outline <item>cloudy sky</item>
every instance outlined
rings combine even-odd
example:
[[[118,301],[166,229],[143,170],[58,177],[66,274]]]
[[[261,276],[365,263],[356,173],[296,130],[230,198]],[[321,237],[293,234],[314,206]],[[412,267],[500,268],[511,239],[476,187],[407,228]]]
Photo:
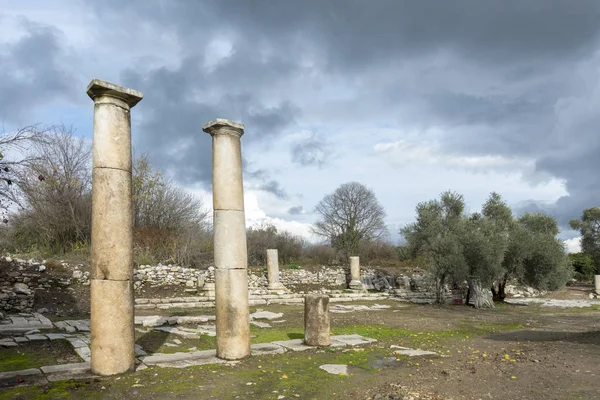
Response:
[[[4,132],[32,123],[72,125],[80,136],[91,137],[93,107],[84,90],[91,79],[98,78],[143,91],[145,98],[132,111],[135,152],[149,151],[152,162],[210,203],[211,142],[200,126],[217,117],[243,122],[247,130],[242,138],[247,216],[249,225],[267,218],[281,228],[305,235],[316,216],[312,209],[321,198],[346,181],[358,181],[372,188],[387,211],[392,240],[398,240],[397,228],[413,220],[415,205],[451,188],[465,195],[470,210],[477,210],[492,190],[500,193],[518,214],[536,209],[556,215],[563,228],[562,238],[576,237],[566,224],[586,207],[597,205],[600,194],[600,2],[596,0],[461,1],[339,0],[270,1],[256,0],[178,1],[174,0],[102,1],[0,0],[0,118]]]

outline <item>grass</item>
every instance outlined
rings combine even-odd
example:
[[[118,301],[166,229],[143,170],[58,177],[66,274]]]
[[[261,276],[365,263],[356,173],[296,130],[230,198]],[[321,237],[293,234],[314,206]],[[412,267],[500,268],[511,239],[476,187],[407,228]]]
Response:
[[[0,349],[0,372],[4,372],[34,368],[38,368],[47,365],[51,365],[67,363],[82,362],[82,360],[75,354],[71,345],[66,340],[56,340],[52,341],[36,342],[21,344],[19,346]]]

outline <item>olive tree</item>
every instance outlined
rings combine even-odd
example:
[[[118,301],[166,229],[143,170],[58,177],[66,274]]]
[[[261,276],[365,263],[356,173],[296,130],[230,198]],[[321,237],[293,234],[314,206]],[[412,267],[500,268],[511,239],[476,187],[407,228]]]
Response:
[[[441,304],[444,300],[444,288],[447,283],[456,283],[461,280],[467,275],[468,265],[465,257],[464,236],[466,219],[464,213],[465,205],[463,196],[454,192],[448,191],[441,194],[440,199],[419,203],[416,208],[417,221],[402,228],[399,233],[406,239],[408,250],[413,257],[422,256],[426,258],[429,271],[435,279],[436,293],[436,301]]]
[[[509,242],[509,230],[510,224],[513,219],[511,210],[498,193],[492,193],[482,208],[482,212],[473,214],[466,224],[463,238],[465,249],[465,256],[468,267],[468,275],[469,289],[467,297],[473,303],[476,308],[493,308],[493,296],[490,290],[494,281],[503,275],[502,264]]]
[[[360,244],[384,236],[387,232],[385,221],[386,213],[372,190],[357,182],[351,182],[340,185],[332,194],[327,195],[317,204],[315,211],[321,218],[312,228],[312,233],[327,239],[334,248],[343,252],[346,258],[357,253]]]
[[[581,235],[581,244],[582,252],[590,256],[595,267],[595,273],[600,275],[600,207],[593,207],[584,210],[580,219],[575,219],[569,222],[572,228],[579,231]]]

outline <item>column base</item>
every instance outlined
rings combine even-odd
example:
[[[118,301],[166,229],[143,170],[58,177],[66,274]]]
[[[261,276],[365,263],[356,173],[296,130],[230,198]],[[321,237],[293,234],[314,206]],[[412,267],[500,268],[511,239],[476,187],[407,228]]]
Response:
[[[274,282],[269,284],[267,289],[270,291],[276,291],[278,295],[279,294],[284,293],[288,291],[287,289],[282,283],[278,282]]]
[[[352,280],[349,284],[349,289],[353,290],[357,290],[362,291],[366,290],[364,285],[361,281],[357,280]]]

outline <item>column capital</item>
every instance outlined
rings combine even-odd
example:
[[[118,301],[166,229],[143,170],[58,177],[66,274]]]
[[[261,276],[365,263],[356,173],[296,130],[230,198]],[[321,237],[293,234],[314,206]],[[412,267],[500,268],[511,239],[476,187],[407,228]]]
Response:
[[[230,120],[218,118],[203,125],[202,130],[212,136],[224,134],[227,134],[235,136],[240,137],[244,134],[244,125]]]
[[[86,92],[91,99],[95,101],[100,98],[105,96],[108,97],[115,98],[124,102],[131,108],[135,106],[138,102],[142,100],[143,96],[141,92],[105,81],[97,79],[93,79],[88,86]]]

